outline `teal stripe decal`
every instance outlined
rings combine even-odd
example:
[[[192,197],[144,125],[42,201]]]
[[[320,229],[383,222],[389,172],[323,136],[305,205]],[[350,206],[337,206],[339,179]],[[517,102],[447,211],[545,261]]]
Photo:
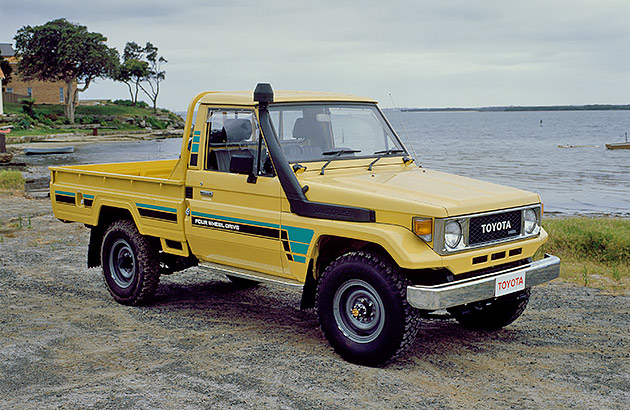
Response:
[[[293,260],[296,262],[300,263],[304,263],[306,262],[306,258],[302,256],[294,255],[293,256]]]
[[[200,141],[200,136],[194,136],[193,138],[193,142],[195,143],[199,143]]]
[[[93,195],[86,194],[82,196],[84,196],[84,198],[89,199],[94,199],[95,196]]]
[[[68,196],[75,197],[75,193],[74,192],[62,191],[55,190],[55,194],[64,195]]]
[[[195,131],[194,130],[193,135],[199,135],[202,133],[199,131]]]
[[[290,244],[291,252],[299,254],[306,255],[309,247],[309,245],[295,242],[290,242]]]
[[[300,242],[306,244],[310,244],[314,234],[314,231],[311,229],[282,225],[282,229],[287,230],[289,236],[289,240],[293,242]]]
[[[153,205],[148,204],[136,203],[136,206],[143,208],[149,209],[162,211],[166,212],[177,213],[177,209],[173,208],[159,206]]]

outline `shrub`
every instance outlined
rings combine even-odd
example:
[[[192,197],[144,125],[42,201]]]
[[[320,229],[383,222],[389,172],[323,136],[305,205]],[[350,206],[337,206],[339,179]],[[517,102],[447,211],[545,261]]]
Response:
[[[92,116],[88,115],[84,115],[80,117],[78,122],[81,124],[94,124],[95,122],[95,121]]]
[[[159,120],[158,119],[154,117],[149,116],[144,118],[147,124],[151,126],[151,128],[156,129],[164,129],[167,127],[167,123]]]
[[[19,171],[9,170],[0,171],[0,189],[7,190],[11,190],[15,189],[19,190],[23,190],[25,181],[22,175]]]

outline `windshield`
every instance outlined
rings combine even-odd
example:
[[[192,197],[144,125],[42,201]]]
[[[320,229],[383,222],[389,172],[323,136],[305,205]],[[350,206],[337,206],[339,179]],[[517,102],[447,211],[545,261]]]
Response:
[[[330,104],[281,105],[270,106],[271,119],[279,138],[279,142],[285,156],[289,162],[328,161],[332,158],[376,157],[395,154],[400,155],[406,154],[404,148],[387,123],[380,112],[374,105],[360,104]]]

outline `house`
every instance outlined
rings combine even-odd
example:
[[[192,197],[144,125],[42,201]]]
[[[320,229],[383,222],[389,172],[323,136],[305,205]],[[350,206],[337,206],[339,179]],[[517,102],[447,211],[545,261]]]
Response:
[[[56,82],[46,82],[37,80],[27,81],[22,80],[17,69],[19,59],[15,55],[14,49],[10,43],[0,43],[0,56],[9,62],[13,70],[11,75],[11,79],[7,84],[2,86],[2,95],[5,103],[10,102],[17,103],[19,99],[26,98],[34,98],[36,104],[64,104],[66,83],[62,81]]]
[[[0,96],[0,115],[2,115],[4,114],[3,107],[3,99],[1,93]],[[5,77],[3,72],[1,68],[0,69],[0,84],[4,79]]]

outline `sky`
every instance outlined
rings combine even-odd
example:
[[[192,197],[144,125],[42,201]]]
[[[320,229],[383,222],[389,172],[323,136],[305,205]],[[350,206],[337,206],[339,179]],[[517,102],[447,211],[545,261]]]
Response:
[[[101,33],[108,38],[107,44],[122,53],[126,42],[153,43],[169,62],[165,65],[166,79],[161,85],[158,106],[184,112],[190,100],[199,92],[210,90],[252,90],[258,82],[270,82],[275,89],[344,92],[377,99],[382,107],[478,107],[519,105],[630,104],[630,0],[378,0],[322,0],[312,1],[290,0],[182,0],[176,1],[150,0],[0,0],[0,42],[13,43],[17,30],[26,25],[36,26],[61,17],[88,27],[89,31]],[[129,99],[126,85],[108,80],[99,80],[80,95],[81,99]]]

